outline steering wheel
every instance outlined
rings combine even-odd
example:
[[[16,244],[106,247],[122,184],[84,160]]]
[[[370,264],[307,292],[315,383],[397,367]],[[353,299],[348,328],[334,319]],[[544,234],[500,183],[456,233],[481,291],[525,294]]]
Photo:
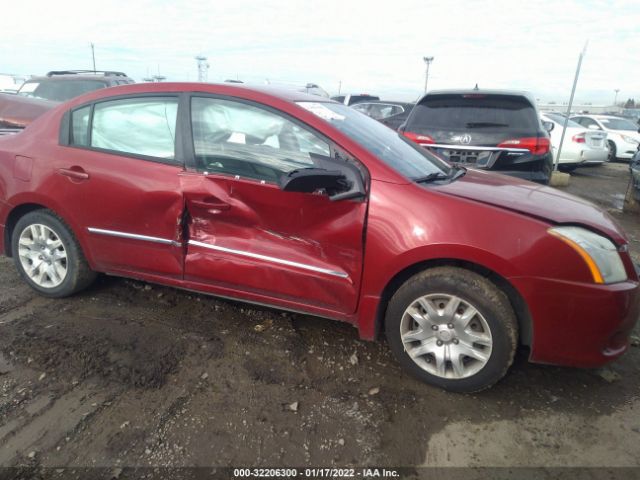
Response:
[[[203,140],[207,143],[220,143],[226,140],[232,136],[232,132],[228,130],[220,130],[212,132],[203,135]]]

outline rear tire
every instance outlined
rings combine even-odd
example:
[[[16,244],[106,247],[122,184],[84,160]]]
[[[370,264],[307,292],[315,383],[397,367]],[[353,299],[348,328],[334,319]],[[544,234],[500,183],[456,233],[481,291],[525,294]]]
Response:
[[[30,212],[19,219],[12,233],[12,250],[15,264],[19,273],[29,286],[45,297],[60,298],[72,295],[88,287],[96,277],[96,273],[91,270],[76,239],[71,230],[60,217],[51,211],[42,209]]]
[[[385,319],[385,330],[391,349],[399,363],[410,373],[421,381],[455,392],[476,392],[490,387],[504,376],[512,363],[517,345],[517,320],[507,296],[493,283],[476,273],[456,267],[438,267],[416,274],[400,287],[389,302]]]

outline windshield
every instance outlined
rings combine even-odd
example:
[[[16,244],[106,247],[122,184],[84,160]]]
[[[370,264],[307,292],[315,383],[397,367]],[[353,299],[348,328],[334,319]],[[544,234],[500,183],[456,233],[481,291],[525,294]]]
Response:
[[[632,122],[626,119],[620,118],[600,118],[599,121],[607,128],[613,130],[638,131],[638,127]]]
[[[46,80],[44,81],[28,81],[23,84],[18,93],[24,96],[32,97],[61,102],[74,98],[85,93],[106,87],[105,82],[94,80],[74,80],[70,81],[56,80]]]
[[[545,116],[551,121],[563,126],[565,121],[565,117],[559,114],[546,114]],[[579,128],[583,129],[584,127],[578,123],[572,120],[568,120],[567,124],[567,128]]]
[[[329,123],[348,136],[400,173],[412,180],[421,179],[432,174],[449,175],[452,170],[450,166],[429,152],[407,140],[396,132],[373,119],[343,104],[312,102],[305,101],[298,104]]]

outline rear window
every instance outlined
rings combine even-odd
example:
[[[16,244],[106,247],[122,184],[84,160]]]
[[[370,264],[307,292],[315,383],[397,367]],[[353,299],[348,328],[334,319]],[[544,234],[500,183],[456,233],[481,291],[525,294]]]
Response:
[[[379,100],[379,97],[370,95],[351,95],[351,96],[349,100],[350,104],[354,104],[360,102],[375,100]]]
[[[538,131],[538,119],[534,108],[526,98],[520,96],[500,95],[469,94],[465,95],[456,94],[454,95],[433,95],[425,97],[414,109],[414,113],[410,122],[412,127],[435,130],[478,129],[489,129],[493,128]]]
[[[560,125],[564,125],[564,123],[566,119],[563,115],[557,114],[546,114],[547,117],[552,121]],[[582,128],[582,125],[572,120],[568,120],[567,123],[567,127],[570,128]]]
[[[43,80],[41,81],[31,81],[25,82],[19,91],[20,95],[62,102],[76,97],[85,93],[107,87],[105,82],[96,80]]]

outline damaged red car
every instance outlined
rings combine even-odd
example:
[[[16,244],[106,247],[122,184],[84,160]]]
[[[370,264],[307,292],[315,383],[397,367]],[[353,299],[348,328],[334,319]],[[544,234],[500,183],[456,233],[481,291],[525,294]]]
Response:
[[[495,174],[452,166],[372,119],[342,104],[297,92],[255,89],[234,85],[158,83],[116,87],[80,96],[40,116],[21,133],[0,138],[0,249],[14,260],[21,277],[33,288],[47,297],[67,297],[89,286],[99,271],[348,322],[357,327],[362,338],[374,339],[385,333],[393,353],[406,370],[425,382],[454,391],[476,391],[492,385],[507,373],[519,344],[529,347],[531,361],[593,368],[619,357],[628,347],[628,338],[639,314],[638,275],[629,254],[627,237],[609,215],[587,202],[554,189]]]

